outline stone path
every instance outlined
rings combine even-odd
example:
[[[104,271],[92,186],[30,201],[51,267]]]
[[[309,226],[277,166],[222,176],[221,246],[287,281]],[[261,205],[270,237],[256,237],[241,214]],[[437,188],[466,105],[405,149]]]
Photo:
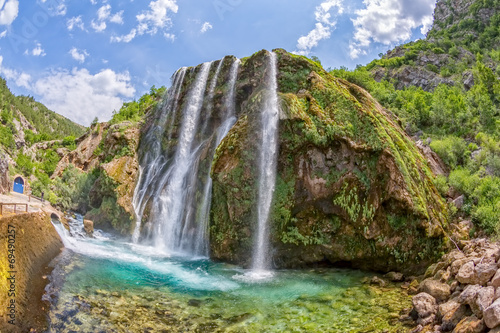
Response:
[[[43,203],[38,199],[33,197],[29,198],[29,196],[22,194],[14,192],[10,192],[9,194],[0,194],[0,203],[17,203],[28,204],[28,212],[38,212],[42,211],[50,214],[54,213],[61,218],[65,214],[51,206],[49,202],[46,199]],[[3,216],[7,215],[14,214],[13,209],[15,208],[12,206],[5,206],[3,210]],[[19,209],[24,211],[24,206]]]

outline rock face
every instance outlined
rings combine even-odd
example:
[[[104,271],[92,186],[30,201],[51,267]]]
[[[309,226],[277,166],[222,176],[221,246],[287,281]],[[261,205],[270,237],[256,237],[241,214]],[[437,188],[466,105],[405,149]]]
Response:
[[[0,256],[0,270],[1,274],[0,285],[3,294],[0,298],[0,332],[30,332],[31,327],[40,332],[47,330],[46,315],[42,308],[48,309],[47,305],[42,302],[42,297],[47,280],[42,277],[49,274],[51,269],[47,267],[50,261],[59,254],[63,244],[54,227],[51,223],[49,215],[42,213],[29,213],[0,218],[0,227],[3,231],[0,235],[1,248],[5,255]],[[15,248],[13,253],[15,257],[14,267],[9,267],[8,255],[8,234],[15,235]],[[14,325],[10,325],[7,306],[11,299],[15,299],[16,313]],[[16,271],[15,278],[16,297],[9,297],[7,292],[10,288],[9,271]]]
[[[11,189],[11,185],[9,179],[9,166],[8,161],[6,157],[0,153],[0,194],[2,194],[9,193]]]
[[[97,155],[99,163],[99,176],[92,187],[89,196],[91,209],[84,217],[94,221],[95,226],[102,229],[115,230],[123,234],[130,234],[132,231],[132,222],[135,216],[132,202],[134,190],[138,175],[139,164],[136,152],[139,140],[139,124],[134,124],[127,122],[123,122],[119,124],[113,125],[106,129],[106,135],[103,137],[101,146],[105,148],[98,154],[93,153],[93,155]]]
[[[489,29],[495,30],[497,24],[493,17],[500,9],[498,3],[469,0],[438,0],[434,12],[434,19],[432,29],[427,33],[427,39],[396,47],[383,56],[383,60],[399,61],[397,65],[392,64],[380,66],[376,65],[370,69],[377,81],[384,79],[392,81],[397,89],[402,89],[412,87],[419,87],[427,91],[433,91],[439,84],[456,85],[459,81],[467,91],[474,85],[474,77],[471,71],[452,73],[448,69],[457,63],[465,62],[471,65],[476,61],[475,51],[471,52],[462,46],[470,44],[467,40],[475,41],[485,37],[479,35]],[[450,51],[451,46],[443,46],[443,41],[456,45],[452,55]],[[491,49],[499,48],[498,41],[492,41]]]
[[[88,172],[99,165],[98,154],[94,154],[94,153],[103,139],[103,136],[106,132],[109,126],[105,123],[96,125],[88,132],[76,140],[77,144],[77,148],[64,156],[62,158],[59,162],[52,176],[52,177],[61,176],[62,172],[67,168],[69,164],[73,164],[77,168],[85,172]]]
[[[432,174],[419,151],[398,125],[368,93],[357,86],[331,76],[315,63],[278,49],[278,79],[280,104],[278,173],[271,214],[271,244],[273,261],[277,267],[297,267],[323,261],[334,262],[348,262],[357,267],[381,270],[419,271],[438,254],[443,243],[443,230],[446,226],[446,209],[431,180]],[[214,259],[243,264],[249,264],[256,222],[255,214],[257,146],[260,128],[259,116],[268,54],[260,52],[243,62],[238,75],[237,100],[238,120],[218,148],[212,166],[213,189],[210,232],[211,244],[211,255]]]

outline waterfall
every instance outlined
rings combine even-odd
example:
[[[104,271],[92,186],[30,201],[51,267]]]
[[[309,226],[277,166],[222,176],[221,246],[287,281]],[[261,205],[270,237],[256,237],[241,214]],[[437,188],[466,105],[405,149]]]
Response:
[[[277,89],[277,62],[275,53],[270,53],[269,60],[268,79],[268,88],[261,116],[262,128],[260,153],[259,160],[259,181],[258,192],[257,215],[257,235],[255,239],[252,268],[253,272],[264,272],[269,268],[269,264],[268,260],[269,256],[269,216],[275,185],[277,164],[278,144],[278,127],[279,115]]]
[[[208,256],[209,251],[208,246],[208,242],[203,240],[208,239],[209,215],[212,193],[212,180],[210,176],[211,162],[206,170],[205,185],[203,192],[203,199],[201,205],[200,216],[198,225],[200,225],[199,232],[197,236],[195,253],[201,255]],[[235,114],[235,91],[237,76],[240,60],[236,58],[231,67],[229,77],[229,85],[230,89],[225,100],[225,120],[218,129],[216,138],[211,155],[213,156],[217,147],[218,146],[234,124],[236,119]],[[216,76],[218,75],[222,62],[221,60],[216,72]],[[213,92],[211,97],[213,100]]]
[[[140,151],[143,155],[140,161],[139,178],[133,201],[137,219],[133,237],[134,242],[152,245],[161,253],[207,257],[209,253],[208,231],[212,184],[210,176],[211,163],[217,147],[235,122],[235,87],[240,60],[234,60],[229,70],[222,71],[230,57],[225,57],[219,61],[216,67],[214,62],[202,64],[199,69],[193,70],[182,69],[174,74],[171,87],[155,121],[141,141]],[[223,98],[224,104],[215,109],[214,96],[221,93],[217,88],[219,81],[226,82]],[[226,77],[220,81],[222,72]],[[214,74],[209,81],[210,72]]]
[[[169,252],[182,252],[183,224],[182,226],[183,215],[189,207],[186,207],[186,190],[190,184],[187,184],[188,173],[193,172],[192,167],[195,162],[193,148],[195,148],[193,143],[198,126],[198,122],[203,102],[204,93],[206,88],[211,63],[204,63],[202,66],[188,95],[187,106],[185,107],[178,141],[172,167],[168,174],[168,183],[159,196],[160,210],[159,218],[156,222],[154,237],[154,244],[157,249]]]
[[[135,187],[133,199],[133,205],[136,217],[136,225],[133,233],[132,240],[135,244],[139,241],[140,233],[140,228],[145,207],[144,202],[151,197],[150,185],[156,180],[165,163],[161,148],[161,138],[168,127],[172,127],[173,121],[169,122],[167,127],[167,119],[172,119],[176,116],[170,113],[175,112],[187,68],[183,67],[174,74],[172,81],[173,83],[171,89],[168,90],[166,101],[160,110],[158,123],[146,134],[144,141],[152,146],[148,149],[141,149],[146,152],[142,159],[139,168],[139,173],[137,186]]]

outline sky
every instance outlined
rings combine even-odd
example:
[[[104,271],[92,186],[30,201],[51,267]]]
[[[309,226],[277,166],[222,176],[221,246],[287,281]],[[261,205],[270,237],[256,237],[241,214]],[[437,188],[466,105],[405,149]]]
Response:
[[[282,48],[297,54],[318,57],[325,68],[354,67],[358,64],[364,65],[397,45],[424,37],[431,26],[436,0],[150,0],[22,0],[0,0],[0,73],[14,94],[32,96],[52,110],[87,127],[96,116],[101,121],[110,120],[113,110],[119,110],[123,103],[139,98],[153,86],[170,86],[170,78],[178,68],[220,59],[227,55],[246,57],[262,49]]]

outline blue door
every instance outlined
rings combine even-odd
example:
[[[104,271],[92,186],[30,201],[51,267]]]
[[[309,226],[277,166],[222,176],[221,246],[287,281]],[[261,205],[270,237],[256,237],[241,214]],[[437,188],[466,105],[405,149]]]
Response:
[[[24,181],[21,177],[18,177],[14,180],[14,184],[13,191],[19,193],[23,194],[24,192]]]

